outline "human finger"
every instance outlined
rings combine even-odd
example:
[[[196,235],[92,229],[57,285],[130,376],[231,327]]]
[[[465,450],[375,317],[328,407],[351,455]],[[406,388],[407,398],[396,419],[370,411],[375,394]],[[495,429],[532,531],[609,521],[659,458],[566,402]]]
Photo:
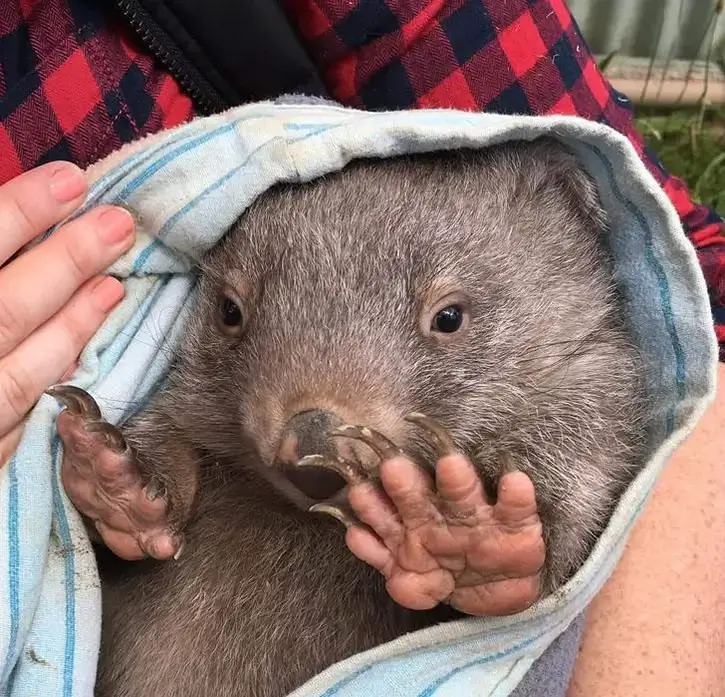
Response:
[[[20,256],[0,271],[0,357],[8,354],[37,328],[62,308],[85,281],[104,270],[133,245],[133,219],[128,211],[117,207],[104,206],[93,210],[59,229],[53,236]]]
[[[16,426],[33,406],[45,389],[59,380],[124,294],[123,284],[111,277],[97,277],[86,283],[63,309],[30,336],[18,347],[0,361],[0,437],[6,434]]]
[[[83,199],[87,190],[87,180],[83,171],[72,163],[66,162],[51,162],[28,171],[0,186],[0,266],[4,263],[24,245],[53,225],[61,221],[78,207]]]

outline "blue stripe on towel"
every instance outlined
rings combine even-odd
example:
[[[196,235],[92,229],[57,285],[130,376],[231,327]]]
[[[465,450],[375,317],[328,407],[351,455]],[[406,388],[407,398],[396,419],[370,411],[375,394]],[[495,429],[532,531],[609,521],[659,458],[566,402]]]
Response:
[[[52,496],[57,525],[56,530],[64,562],[65,584],[65,643],[63,673],[63,697],[72,697],[75,655],[76,627],[75,586],[75,560],[74,549],[69,526],[59,487],[59,477],[57,470],[60,464],[60,439],[55,437],[52,449],[52,461],[55,465],[56,471],[53,476],[52,487]]]
[[[682,346],[675,324],[667,276],[654,251],[652,230],[646,218],[635,204],[623,194],[617,182],[617,178],[610,160],[595,145],[587,144],[588,148],[596,154],[606,171],[609,185],[616,197],[638,222],[644,232],[645,252],[648,263],[657,279],[660,295],[660,302],[666,329],[670,337],[676,363],[675,376],[678,396],[681,401],[685,396],[685,358]],[[667,436],[673,432],[675,424],[675,407],[673,406],[668,410],[667,423]]]
[[[441,686],[452,678],[464,671],[478,665],[482,665],[498,659],[507,657],[531,645],[544,636],[548,632],[543,632],[522,642],[517,645],[506,650],[473,660],[452,670],[439,678],[419,693],[418,697],[431,697]]]
[[[248,154],[244,162],[231,170],[211,184],[198,195],[183,206],[175,213],[171,215],[160,229],[157,235],[139,255],[134,263],[132,273],[139,273],[155,250],[163,244],[162,240],[178,222],[191,212],[203,200],[237,175],[244,174],[244,170],[252,157],[274,140],[265,142]]]
[[[166,165],[181,156],[205,144],[226,133],[234,131],[238,125],[255,117],[255,116],[239,118],[216,128],[179,146],[166,155],[154,160],[152,164],[140,172],[135,178],[130,181],[118,196],[119,200],[124,200],[144,184]]]
[[[171,230],[182,218],[193,210],[202,201],[208,196],[216,191],[229,181],[239,174],[248,174],[245,170],[253,156],[265,148],[271,143],[280,139],[275,138],[265,142],[250,152],[242,163],[230,170],[207,187],[195,197],[189,201],[175,213],[171,215],[157,233],[157,238],[162,238],[169,234]],[[141,268],[141,255],[134,269]]]
[[[344,687],[352,682],[360,676],[368,672],[374,666],[368,665],[354,672],[350,675],[339,681],[324,692],[320,697],[332,697],[340,691]]]

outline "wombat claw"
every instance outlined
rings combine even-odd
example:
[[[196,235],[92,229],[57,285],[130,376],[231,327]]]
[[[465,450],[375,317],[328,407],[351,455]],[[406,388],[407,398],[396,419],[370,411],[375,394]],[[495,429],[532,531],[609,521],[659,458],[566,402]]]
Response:
[[[164,499],[167,497],[167,492],[165,487],[157,479],[151,479],[144,489],[144,494],[149,501],[154,501],[159,498]]]
[[[305,456],[296,463],[300,467],[321,467],[337,472],[350,487],[374,480],[378,470],[368,470],[359,464],[340,457],[327,457],[317,454]],[[406,457],[405,452],[384,435],[368,427],[346,424],[330,432],[330,436],[349,438],[361,441],[370,447],[379,457],[381,462],[396,457]],[[459,452],[452,439],[443,426],[421,413],[411,412],[404,419],[416,425],[430,434],[439,458]],[[361,524],[355,515],[331,503],[321,502],[309,507],[309,512],[326,514],[337,519],[347,527]]]
[[[184,538],[182,536],[179,546],[177,550],[173,556],[174,561],[178,561],[179,559],[182,555],[185,549],[186,543]]]
[[[298,467],[322,467],[336,472],[351,486],[362,483],[369,478],[359,466],[342,458],[327,458],[321,455],[316,454],[303,457],[297,464]],[[321,502],[308,507],[308,512],[327,515],[341,522],[347,528],[361,524],[354,514],[337,505]]]
[[[91,421],[101,421],[102,415],[98,405],[90,394],[80,388],[70,385],[55,385],[50,387],[46,390],[46,394],[53,397],[66,407],[71,412],[82,417],[86,420]]]
[[[390,459],[394,457],[403,455],[403,451],[386,437],[377,431],[366,427],[346,424],[330,432],[330,436],[349,438],[363,442],[375,452],[381,460]]]
[[[457,453],[458,451],[452,439],[445,428],[432,419],[419,412],[411,412],[405,417],[405,420],[416,425],[428,432],[432,436],[439,458]]]
[[[86,432],[97,433],[103,436],[109,448],[117,454],[123,454],[129,451],[126,441],[118,428],[103,420],[100,408],[92,396],[84,390],[71,385],[57,385],[47,388],[46,393],[57,400],[72,413],[84,419]]]
[[[309,512],[314,513],[324,514],[334,518],[344,524],[346,528],[361,524],[360,521],[354,516],[339,506],[325,503],[318,503],[308,508]]]
[[[330,432],[331,436],[355,439],[365,443],[380,457],[381,461],[400,456],[405,457],[405,452],[384,435],[368,427],[346,424]],[[453,440],[444,427],[430,417],[418,412],[412,412],[404,417],[406,421],[414,424],[432,436],[433,443],[439,458],[454,454],[458,452]],[[334,469],[345,478],[345,475],[340,469],[328,463],[328,467]],[[320,466],[325,466],[320,462],[315,462]]]
[[[349,485],[353,485],[361,483],[366,480],[366,476],[357,465],[342,458],[327,458],[321,455],[314,454],[306,456],[297,462],[296,466],[305,468],[309,466],[326,468],[335,472],[341,476]]]

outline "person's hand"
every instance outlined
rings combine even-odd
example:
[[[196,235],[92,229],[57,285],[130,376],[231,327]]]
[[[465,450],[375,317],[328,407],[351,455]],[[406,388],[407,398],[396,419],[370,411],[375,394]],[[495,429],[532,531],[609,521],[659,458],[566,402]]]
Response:
[[[22,422],[46,388],[60,380],[75,364],[78,355],[124,294],[124,287],[117,279],[99,274],[132,246],[134,237],[133,220],[130,213],[120,208],[101,206],[66,224],[48,239],[15,256],[27,244],[77,209],[85,198],[87,182],[83,171],[69,163],[55,161],[21,175],[0,187],[0,464],[14,451],[22,431]]]

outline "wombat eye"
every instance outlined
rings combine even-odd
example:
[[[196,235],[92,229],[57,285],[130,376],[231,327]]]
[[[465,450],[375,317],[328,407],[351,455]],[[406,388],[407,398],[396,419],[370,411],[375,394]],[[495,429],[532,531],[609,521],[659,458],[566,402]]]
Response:
[[[235,302],[228,298],[223,298],[220,307],[220,316],[224,325],[229,326],[238,326],[242,324],[243,318],[241,310]]]
[[[244,315],[241,309],[237,303],[226,295],[222,295],[219,300],[217,320],[220,328],[224,333],[234,336],[239,335],[244,323]]]
[[[431,331],[439,332],[449,334],[454,333],[460,329],[463,323],[464,315],[463,308],[457,305],[452,305],[442,309],[435,315],[431,324]]]

